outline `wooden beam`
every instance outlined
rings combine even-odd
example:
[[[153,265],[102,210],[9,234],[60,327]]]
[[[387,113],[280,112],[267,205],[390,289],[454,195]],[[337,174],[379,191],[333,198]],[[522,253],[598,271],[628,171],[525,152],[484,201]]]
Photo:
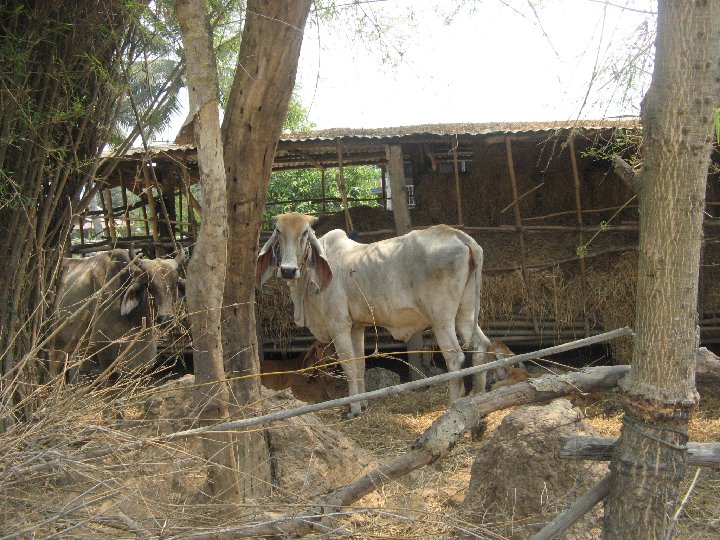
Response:
[[[617,438],[582,436],[565,436],[563,440],[563,444],[559,452],[560,457],[571,459],[602,461],[610,461]],[[705,443],[689,442],[688,447],[687,463],[691,466],[715,468],[720,468],[720,443]]]
[[[530,291],[530,283],[527,266],[527,256],[520,208],[520,204],[514,204],[513,208],[516,227],[519,235],[521,271],[526,290]],[[505,140],[507,158],[508,170],[514,202],[519,200],[517,183],[514,166],[512,151],[512,142],[510,137],[506,135]],[[535,310],[531,307],[531,311],[535,332],[539,334],[539,327]]]
[[[338,171],[339,173],[337,179],[338,186],[343,203],[344,215],[345,213],[346,227],[347,231],[350,231],[354,229],[351,217],[349,212],[347,192],[344,175],[343,157],[342,142],[340,138],[336,139],[338,160]]]
[[[455,188],[455,196],[457,212],[457,222],[460,227],[464,225],[463,219],[461,195],[461,189],[460,182],[459,169],[457,155],[457,148],[458,142],[456,136],[455,144],[452,148],[454,170]],[[513,198],[517,199],[517,195]]]
[[[578,226],[577,239],[579,245],[584,251],[585,247],[584,238],[582,230],[583,226],[582,207],[581,201],[580,182],[574,143],[574,136],[572,133],[569,138],[569,148],[574,184],[576,212],[576,217]],[[579,257],[579,263],[581,282],[581,302],[583,315],[585,322],[585,336],[589,335],[590,329],[590,325],[587,313],[587,275],[584,257]]]

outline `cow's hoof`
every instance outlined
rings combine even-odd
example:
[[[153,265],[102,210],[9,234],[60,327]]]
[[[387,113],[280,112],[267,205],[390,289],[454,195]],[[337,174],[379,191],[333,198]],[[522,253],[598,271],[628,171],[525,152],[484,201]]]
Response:
[[[351,411],[346,414],[347,419],[351,420],[361,415],[361,412],[358,411],[356,412]]]
[[[478,425],[474,428],[470,430],[471,440],[476,441],[482,438],[486,431],[488,427],[488,422],[487,418],[483,418]]]

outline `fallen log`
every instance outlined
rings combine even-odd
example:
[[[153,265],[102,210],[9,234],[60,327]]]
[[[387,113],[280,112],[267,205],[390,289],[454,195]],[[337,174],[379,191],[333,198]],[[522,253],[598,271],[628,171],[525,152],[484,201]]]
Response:
[[[705,384],[709,384],[720,385],[720,358],[705,347],[698,348],[696,355],[696,381]]]
[[[383,464],[362,476],[350,484],[339,489],[325,497],[313,508],[301,515],[288,516],[260,527],[256,526],[234,529],[233,533],[239,536],[250,535],[260,536],[277,534],[302,535],[310,533],[319,516],[333,514],[393,480],[436,461],[450,450],[462,434],[478,427],[486,415],[492,412],[514,406],[546,401],[579,393],[588,393],[606,390],[615,386],[620,378],[629,372],[629,365],[596,367],[562,375],[549,375],[514,385],[500,388],[491,392],[462,398],[453,403],[448,411],[436,419],[430,427],[413,443],[409,451]]]
[[[611,438],[579,436],[563,437],[563,444],[559,453],[560,457],[582,460],[607,461],[611,459],[614,445],[618,442],[618,438]],[[705,443],[689,442],[687,461],[689,466],[716,468],[720,467],[720,443]]]

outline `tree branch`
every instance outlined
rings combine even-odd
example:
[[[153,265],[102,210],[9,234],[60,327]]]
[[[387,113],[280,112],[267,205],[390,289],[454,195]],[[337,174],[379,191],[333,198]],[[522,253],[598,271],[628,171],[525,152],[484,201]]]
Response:
[[[614,171],[630,189],[635,194],[639,193],[641,187],[638,175],[631,165],[624,160],[619,155],[615,154],[612,158],[613,167]]]

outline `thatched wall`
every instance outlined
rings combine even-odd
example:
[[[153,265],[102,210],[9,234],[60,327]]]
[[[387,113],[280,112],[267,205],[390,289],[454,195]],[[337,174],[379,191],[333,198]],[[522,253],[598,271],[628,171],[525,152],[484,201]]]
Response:
[[[527,272],[527,283],[520,269],[520,232],[469,231],[483,247],[485,254],[482,305],[483,328],[492,337],[513,339],[539,332],[544,343],[584,337],[586,328],[597,331],[634,324],[638,231],[602,231],[596,235],[585,233],[582,241],[588,244],[584,275],[576,252],[581,239],[573,228],[577,225],[575,185],[568,148],[556,143],[513,143],[512,150],[519,195],[537,188],[520,201],[520,211],[524,225],[570,226],[568,231],[524,232]],[[514,226],[516,217],[510,205],[513,199],[505,145],[498,144],[476,148],[474,161],[468,171],[460,174],[464,227]],[[576,149],[583,225],[596,225],[611,219],[610,225],[637,228],[638,213],[630,192],[605,161],[582,156],[589,143],[577,140]],[[410,212],[413,226],[441,223],[457,224],[454,174],[429,171],[416,180],[415,195],[417,207]],[[295,328],[292,319],[292,306],[284,286],[276,283],[259,295],[260,316],[268,338],[288,341],[290,337],[304,332]],[[703,311],[716,313],[720,327],[720,246],[712,236],[713,228],[707,234],[701,283],[700,305]],[[393,236],[394,222],[391,213],[379,207],[357,207],[350,210],[355,228],[362,233],[387,230],[376,236],[364,235],[361,241],[368,242]],[[316,228],[319,236],[334,228],[345,228],[344,215],[340,213],[323,217]],[[616,362],[630,362],[630,341],[612,343]],[[718,201],[720,181],[716,172],[711,172],[708,185],[708,201]],[[709,205],[712,215],[720,211],[720,206]],[[560,216],[541,217],[563,212]]]

